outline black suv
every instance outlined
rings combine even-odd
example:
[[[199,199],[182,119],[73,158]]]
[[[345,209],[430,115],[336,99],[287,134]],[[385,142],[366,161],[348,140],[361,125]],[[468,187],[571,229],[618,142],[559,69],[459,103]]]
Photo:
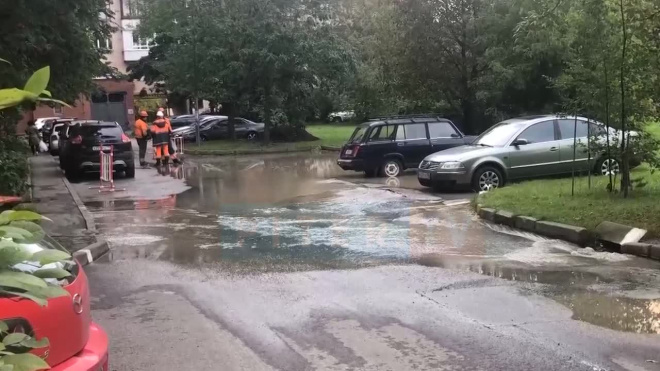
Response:
[[[60,133],[65,137],[61,140],[60,157],[60,165],[69,178],[76,179],[86,171],[100,171],[100,150],[109,153],[112,147],[114,156],[113,167],[115,171],[123,171],[127,178],[133,178],[135,174],[135,165],[131,139],[124,133],[120,125],[116,122],[88,121],[73,121]]]
[[[431,115],[411,115],[374,119],[358,126],[347,143],[343,147],[337,163],[343,170],[363,171],[368,176],[398,176],[407,168],[417,168],[420,162],[430,154],[450,148],[471,143],[476,137],[466,136],[449,120]]]

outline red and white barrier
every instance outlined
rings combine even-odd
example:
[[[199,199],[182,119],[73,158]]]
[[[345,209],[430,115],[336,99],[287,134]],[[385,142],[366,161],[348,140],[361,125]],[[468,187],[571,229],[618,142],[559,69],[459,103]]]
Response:
[[[109,153],[105,153],[103,150],[104,145],[100,145],[100,151],[99,149],[100,159],[100,185],[97,187],[91,187],[89,188],[99,189],[99,192],[112,192],[124,189],[116,189],[114,182],[114,148],[111,144]]]
[[[175,138],[174,136],[175,153],[177,157],[185,155],[184,154],[184,138],[181,136],[176,136]]]

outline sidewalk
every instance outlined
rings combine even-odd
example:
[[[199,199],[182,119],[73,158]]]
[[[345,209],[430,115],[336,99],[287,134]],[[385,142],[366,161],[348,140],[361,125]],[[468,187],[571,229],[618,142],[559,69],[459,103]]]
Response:
[[[53,221],[42,224],[46,232],[71,252],[74,252],[96,242],[95,233],[89,230],[84,217],[67,187],[62,174],[55,159],[47,154],[43,153],[38,156],[30,158],[33,193],[33,201],[39,213]]]

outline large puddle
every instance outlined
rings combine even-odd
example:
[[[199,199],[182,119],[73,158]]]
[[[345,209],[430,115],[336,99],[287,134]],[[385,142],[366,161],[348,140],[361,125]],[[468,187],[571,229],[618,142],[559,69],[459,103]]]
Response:
[[[386,264],[415,264],[461,270],[521,283],[573,310],[575,319],[618,330],[642,333],[660,333],[660,264],[616,254],[586,249],[501,227],[485,224],[475,218],[467,205],[449,206],[438,197],[414,185],[414,175],[391,181],[383,179],[366,180],[355,174],[342,172],[334,163],[334,155],[313,155],[303,158],[292,156],[271,157],[263,159],[235,158],[183,167],[177,174],[192,188],[183,193],[154,200],[121,200],[86,203],[94,214],[97,225],[112,246],[114,260],[134,259],[163,260],[193,268],[203,266],[238,274],[334,269],[353,269]],[[465,196],[447,195],[448,199]]]

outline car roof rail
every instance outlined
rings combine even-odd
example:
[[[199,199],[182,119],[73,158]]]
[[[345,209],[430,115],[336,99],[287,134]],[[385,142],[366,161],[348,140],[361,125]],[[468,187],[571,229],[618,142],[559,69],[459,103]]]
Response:
[[[368,121],[380,121],[396,119],[402,119],[425,118],[441,118],[446,120],[442,114],[436,113],[427,113],[425,114],[412,114],[398,115],[382,116],[370,118],[369,117]]]

